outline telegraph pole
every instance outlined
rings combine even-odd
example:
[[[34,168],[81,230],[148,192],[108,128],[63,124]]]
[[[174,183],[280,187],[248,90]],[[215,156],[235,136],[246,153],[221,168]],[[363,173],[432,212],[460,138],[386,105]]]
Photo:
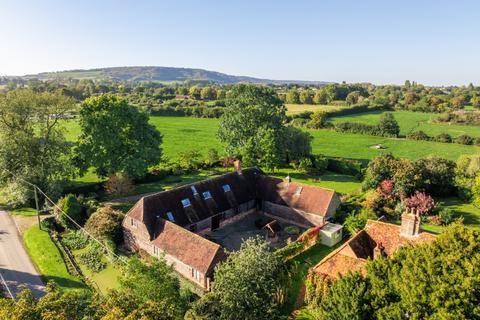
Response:
[[[40,231],[41,229],[42,231],[40,216],[39,204],[37,191],[37,187],[35,185],[34,187],[34,194],[36,207],[38,223]]]

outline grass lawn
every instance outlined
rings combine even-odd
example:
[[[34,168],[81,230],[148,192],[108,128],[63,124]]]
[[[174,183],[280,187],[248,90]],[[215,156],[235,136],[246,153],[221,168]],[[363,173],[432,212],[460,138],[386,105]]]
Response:
[[[292,266],[293,270],[290,276],[290,285],[288,290],[285,304],[283,307],[283,314],[289,315],[293,312],[300,289],[306,278],[309,269],[315,265],[344,242],[342,242],[333,247],[328,247],[322,244],[318,244],[294,258],[287,263]]]
[[[462,217],[464,218],[463,222],[467,227],[478,230],[480,231],[480,208],[475,207],[473,204],[464,202],[460,199],[455,197],[450,198],[441,198],[436,200],[444,206],[450,208],[454,212],[456,217],[464,216]],[[425,231],[437,234],[441,233],[445,227],[431,224],[427,223],[422,223],[421,228]],[[401,223],[399,219],[393,223],[399,224]]]
[[[429,155],[438,155],[455,160],[462,154],[469,154],[480,153],[480,147],[455,144],[397,139],[355,134],[341,133],[330,130],[308,130],[314,138],[312,145],[314,153],[321,153],[327,156],[333,156],[357,159],[367,161],[383,152],[390,152],[397,156],[412,159],[417,159]],[[221,151],[221,146],[216,137],[219,120],[185,117],[168,117],[152,116],[149,121],[156,126],[163,135],[163,142],[162,146],[165,156],[170,159],[175,159],[179,152],[195,149],[205,154],[208,149],[213,148]],[[78,122],[70,120],[67,137],[73,142],[79,134]],[[379,143],[386,146],[387,150],[377,150],[368,147]]]
[[[17,208],[19,209],[15,209],[9,210],[10,215],[31,216],[36,216],[37,214],[36,209],[30,208]]]
[[[313,152],[322,154],[328,156],[349,158],[360,160],[366,163],[374,157],[383,153],[391,153],[395,156],[415,160],[430,155],[436,155],[450,159],[455,161],[461,154],[475,154],[480,153],[480,147],[446,143],[390,138],[374,136],[336,132],[332,130],[308,130],[314,138],[312,145]],[[383,150],[373,149],[369,147],[375,144],[381,144],[387,148]]]
[[[339,110],[346,107],[329,105],[325,105],[305,104],[285,104],[285,105],[287,109],[287,114],[290,115],[296,114],[309,111],[311,112],[320,111],[334,111]]]
[[[355,177],[347,175],[331,172],[327,172],[320,176],[312,176],[305,174],[301,173],[297,173],[292,169],[285,168],[287,169],[281,169],[270,175],[280,178],[285,178],[289,174],[293,182],[305,183],[306,184],[313,185],[325,188],[333,189],[337,192],[345,194],[353,193],[360,190],[362,182],[357,180]]]
[[[399,123],[402,136],[414,131],[422,130],[431,136],[435,136],[441,133],[448,133],[454,137],[456,137],[465,134],[476,137],[480,137],[480,126],[454,124],[450,125],[446,123],[433,123],[433,120],[438,116],[437,114],[406,111],[395,111],[393,113],[395,118]],[[331,119],[333,123],[346,122],[355,122],[367,124],[371,124],[378,123],[380,116],[386,112],[378,111],[370,112],[352,115],[335,117]]]
[[[119,282],[118,280],[121,275],[121,271],[118,266],[114,266],[105,256],[101,259],[107,264],[105,269],[99,272],[94,272],[92,271],[84,265],[80,263],[79,259],[76,258],[77,263],[78,263],[83,274],[97,285],[100,290],[103,294],[107,293],[109,289],[114,289],[119,287]],[[72,251],[75,257],[82,253],[85,249],[78,250]]]
[[[62,290],[77,289],[82,289],[87,287],[79,278],[70,275],[59,251],[51,239],[47,231],[39,230],[38,225],[34,225],[24,233],[23,237],[25,245],[29,254],[45,282],[54,281]]]

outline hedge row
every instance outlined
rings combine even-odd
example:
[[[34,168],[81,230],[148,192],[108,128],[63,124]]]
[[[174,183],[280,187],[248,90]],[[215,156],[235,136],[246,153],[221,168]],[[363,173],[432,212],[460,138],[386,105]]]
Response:
[[[433,141],[447,143],[456,143],[466,145],[480,145],[480,137],[475,138],[468,135],[461,135],[455,138],[453,138],[450,134],[446,133],[442,133],[434,137],[430,136],[423,131],[415,131],[410,133],[405,137],[408,139],[414,140]]]
[[[205,106],[189,107],[176,107],[162,106],[160,107],[153,107],[149,110],[151,115],[162,116],[185,116],[201,118],[220,118],[226,108],[220,107],[209,107]]]

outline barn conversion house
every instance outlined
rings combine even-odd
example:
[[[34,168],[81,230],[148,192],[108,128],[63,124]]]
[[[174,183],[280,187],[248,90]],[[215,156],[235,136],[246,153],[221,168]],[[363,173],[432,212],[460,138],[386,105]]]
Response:
[[[268,219],[261,227],[274,234],[281,222],[305,228],[326,225],[333,216],[340,203],[338,195],[332,190],[300,184],[267,176],[257,168],[242,170],[238,167],[236,171],[213,178],[144,197],[128,212],[123,222],[124,235],[126,246],[132,250],[143,250],[156,257],[164,253],[166,261],[172,264],[177,272],[205,289],[209,289],[215,265],[226,258],[226,254],[221,244],[213,238],[209,238],[208,234],[226,227],[250,216],[260,213]],[[334,244],[341,240],[341,230],[326,233],[330,238],[328,244]]]

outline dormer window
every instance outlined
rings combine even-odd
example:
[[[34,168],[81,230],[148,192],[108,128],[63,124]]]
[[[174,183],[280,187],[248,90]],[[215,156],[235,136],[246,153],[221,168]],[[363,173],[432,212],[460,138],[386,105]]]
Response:
[[[298,187],[297,188],[295,192],[295,195],[298,196],[300,195],[303,189],[304,188],[300,186]]]
[[[181,201],[181,202],[184,208],[186,208],[190,206],[191,204],[189,199],[187,198],[182,200]]]
[[[193,195],[197,195],[198,193],[198,192],[195,186],[191,186],[191,190],[193,194]]]
[[[210,192],[209,191],[205,191],[204,193],[203,191],[203,196],[205,200],[211,199],[212,197]]]
[[[174,216],[173,216],[172,212],[167,212],[167,217],[169,221],[174,222],[175,222]]]
[[[224,192],[226,193],[227,192],[231,191],[231,189],[229,185],[227,183],[226,185],[222,185],[224,186],[222,187]]]

